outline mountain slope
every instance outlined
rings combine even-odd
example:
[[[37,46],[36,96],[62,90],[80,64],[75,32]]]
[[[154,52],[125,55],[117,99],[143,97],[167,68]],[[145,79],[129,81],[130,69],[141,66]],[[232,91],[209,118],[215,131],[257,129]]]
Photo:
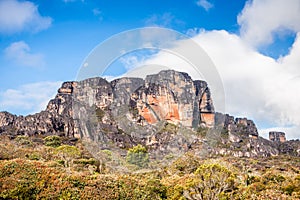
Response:
[[[166,70],[157,74],[149,75],[144,80],[140,78],[120,78],[110,82],[100,77],[92,78],[81,81],[64,82],[55,98],[49,101],[46,110],[36,114],[23,117],[4,112],[0,112],[0,133],[9,135],[13,137],[17,135],[31,136],[36,135],[57,135],[80,138],[96,143],[99,149],[117,150],[122,156],[128,148],[141,144],[149,149],[153,158],[163,159],[166,155],[183,153],[190,150],[203,154],[216,154],[253,157],[254,156],[267,156],[285,153],[296,155],[299,148],[299,142],[276,143],[266,140],[258,136],[257,129],[253,121],[243,118],[235,118],[231,116],[215,112],[211,93],[206,81],[192,80],[188,74],[171,70]]]

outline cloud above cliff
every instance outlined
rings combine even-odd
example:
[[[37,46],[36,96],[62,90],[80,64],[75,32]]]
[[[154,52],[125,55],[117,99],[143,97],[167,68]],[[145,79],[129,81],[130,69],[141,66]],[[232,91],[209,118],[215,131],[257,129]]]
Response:
[[[11,34],[23,31],[34,32],[38,32],[45,29],[49,28],[51,26],[52,20],[50,17],[44,17],[39,13],[38,6],[33,3],[28,1],[8,0],[0,0],[0,33],[7,34]]]
[[[197,35],[194,39],[203,47],[214,62],[222,78],[225,90],[226,98],[226,111],[238,116],[248,116],[253,119],[261,125],[267,124],[271,124],[279,126],[288,126],[295,125],[300,127],[300,117],[298,113],[300,110],[300,95],[298,92],[300,85],[300,68],[299,70],[300,62],[295,65],[290,64],[292,63],[296,64],[296,56],[299,51],[300,45],[300,35],[299,33],[293,47],[291,49],[289,55],[279,60],[272,59],[259,53],[254,49],[248,46],[246,42],[238,36],[224,31],[207,32]]]
[[[38,68],[44,66],[45,62],[44,61],[44,57],[42,54],[38,53],[32,53],[30,48],[28,44],[23,41],[18,41],[20,42],[15,42],[11,44],[4,50],[5,56],[8,59],[17,64],[21,66],[32,67],[36,67]]]
[[[300,93],[298,92],[300,87],[300,53],[300,34],[299,32],[294,44],[291,48],[288,55],[278,60],[269,57],[259,53],[239,36],[228,32],[224,30],[216,31],[202,31],[191,38],[200,45],[210,57],[214,63],[221,77],[225,91],[226,99],[225,105],[226,107],[225,112],[235,116],[246,117],[254,120],[263,133],[272,126],[276,130],[286,130],[289,138],[298,138],[300,134],[294,130],[300,129],[300,117],[299,113],[300,109]],[[156,65],[162,65],[180,71],[188,72],[194,78],[201,78],[191,65],[177,56],[168,52],[161,51],[150,58],[141,60],[138,64],[136,57],[134,60],[135,66]],[[213,91],[212,95],[215,100],[218,95],[218,93]],[[178,48],[184,48],[184,41],[181,41]],[[217,105],[221,102],[213,102]]]
[[[265,137],[267,129],[282,130],[287,131],[287,138],[300,138],[300,132],[296,131],[300,129],[300,95],[299,91],[300,85],[300,31],[299,27],[300,11],[300,1],[293,0],[288,2],[278,0],[272,1],[258,1],[254,0],[248,2],[243,10],[238,17],[241,33],[239,34],[230,33],[225,30],[219,30],[205,31],[204,29],[187,31],[193,35],[192,39],[200,45],[210,57],[214,63],[222,79],[226,96],[226,112],[236,116],[247,117],[254,120]],[[263,45],[267,45],[273,42],[272,37],[277,34],[285,34],[282,30],[293,30],[296,34],[296,38],[287,55],[275,59],[260,53],[257,46]],[[162,51],[150,58],[139,63],[139,65],[163,64],[180,71],[184,71],[189,73],[194,77],[199,76],[192,71],[190,65],[178,57]],[[179,48],[184,48],[184,41],[178,41]],[[278,13],[278,15],[272,15],[268,16],[268,12]],[[219,95],[216,93],[212,93],[213,97]]]
[[[8,89],[0,94],[0,111],[5,110],[15,114],[24,113],[30,113],[32,114],[38,112],[45,109],[47,104],[51,98],[55,96],[57,89],[61,84],[61,82],[41,82],[22,85],[20,87],[12,89]]]

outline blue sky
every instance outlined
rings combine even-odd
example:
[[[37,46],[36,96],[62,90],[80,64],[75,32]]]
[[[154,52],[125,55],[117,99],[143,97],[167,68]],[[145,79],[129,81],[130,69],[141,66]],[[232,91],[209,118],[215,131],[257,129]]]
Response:
[[[300,118],[297,111],[300,111],[299,94],[300,50],[299,38],[300,26],[300,0],[248,0],[223,1],[219,0],[113,0],[18,0],[0,0],[0,110],[6,110],[16,114],[24,114],[35,113],[44,108],[49,99],[55,95],[57,89],[62,81],[74,80],[83,61],[94,47],[111,36],[130,29],[152,26],[166,27],[191,36],[207,53],[211,57],[219,71],[221,77],[224,82],[227,112],[239,116],[246,116],[255,120],[262,133],[272,129],[279,129],[290,133],[290,138],[299,137]],[[142,63],[165,62],[167,56],[156,52],[155,56],[141,58],[136,55],[129,55],[118,63],[137,65]]]

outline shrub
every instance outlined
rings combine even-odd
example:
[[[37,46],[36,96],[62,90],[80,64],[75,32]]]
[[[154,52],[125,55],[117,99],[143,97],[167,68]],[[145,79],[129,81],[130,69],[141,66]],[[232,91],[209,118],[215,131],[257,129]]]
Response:
[[[203,164],[197,169],[195,173],[195,177],[191,180],[188,186],[187,190],[184,191],[184,197],[190,200],[205,199],[216,200],[226,196],[226,193],[233,189],[234,185],[235,177],[234,173],[225,167],[219,164]]]
[[[200,126],[199,128],[198,126],[197,133],[196,131],[197,135],[198,135],[203,138],[205,138],[207,134],[208,130],[208,128]]]
[[[74,146],[67,145],[63,145],[58,147],[57,148],[55,152],[58,156],[59,154],[60,159],[64,161],[65,168],[66,167],[70,167],[70,165],[74,162],[72,161],[80,155],[80,150]]]
[[[93,158],[87,159],[82,159],[84,158],[80,159],[74,160],[74,164],[90,165],[96,165],[97,161],[97,160]]]
[[[33,153],[26,154],[26,158],[28,158],[30,160],[40,160],[41,159],[41,155],[37,152],[31,152]]]
[[[178,128],[175,124],[169,123],[167,122],[164,127],[162,131],[162,132],[166,132],[172,134],[173,134],[177,133],[178,129]]]
[[[28,136],[24,136],[20,135],[16,137],[15,140],[19,145],[30,146],[32,146],[32,142],[29,138]]]
[[[57,147],[61,145],[61,139],[60,137],[55,135],[50,135],[52,136],[48,136],[44,138],[44,142],[46,146]]]
[[[148,153],[146,148],[139,144],[140,145],[135,146],[127,151],[126,161],[131,164],[135,165],[141,168],[147,166],[149,162],[149,158]]]
[[[183,156],[182,156],[174,161],[168,168],[167,170],[172,174],[177,174],[181,176],[192,173],[196,171],[200,164],[200,162],[199,158],[190,153],[187,153]]]

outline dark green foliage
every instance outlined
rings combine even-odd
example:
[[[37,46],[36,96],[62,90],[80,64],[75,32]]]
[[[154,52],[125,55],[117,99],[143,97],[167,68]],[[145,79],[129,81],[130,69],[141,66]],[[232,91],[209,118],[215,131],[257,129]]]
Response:
[[[129,110],[132,114],[133,116],[133,118],[138,118],[139,114],[138,108],[136,107],[130,107]]]
[[[91,159],[80,159],[74,160],[74,164],[91,165],[95,165],[97,162],[97,160],[93,158],[89,158]]]
[[[197,135],[198,135],[202,137],[203,138],[205,138],[207,134],[208,130],[208,128],[204,127],[198,127],[197,132],[196,131]]]
[[[104,112],[101,108],[96,107],[95,112],[98,122],[101,122],[105,114],[105,110]]]

